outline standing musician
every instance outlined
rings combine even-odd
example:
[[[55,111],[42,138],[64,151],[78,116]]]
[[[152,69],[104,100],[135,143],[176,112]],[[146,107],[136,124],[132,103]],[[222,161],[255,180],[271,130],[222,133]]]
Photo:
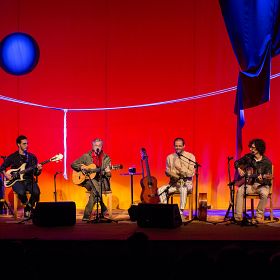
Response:
[[[3,173],[6,180],[12,180],[13,178],[11,173],[7,172],[9,168],[14,169],[18,169],[25,163],[25,169],[34,166],[35,168],[23,174],[23,180],[15,180],[15,183],[12,185],[13,191],[17,193],[19,199],[24,206],[24,217],[29,218],[32,210],[34,209],[35,203],[39,201],[40,195],[40,190],[37,182],[37,178],[33,176],[37,177],[41,174],[42,170],[42,165],[38,163],[37,157],[33,154],[28,152],[28,140],[26,136],[21,135],[16,138],[16,144],[19,150],[15,152],[8,156],[0,167],[0,172]],[[26,194],[27,190],[31,195],[29,201]]]
[[[99,200],[101,193],[101,186],[103,191],[110,191],[110,186],[111,170],[110,168],[111,164],[111,160],[109,156],[103,151],[103,140],[99,138],[95,138],[92,142],[92,150],[84,154],[76,160],[71,164],[72,169],[76,171],[81,171],[87,175],[88,166],[93,164],[100,169],[93,178],[86,176],[86,180],[80,185],[86,188],[90,193],[89,199],[87,204],[85,208],[82,220],[85,221],[89,221],[95,203],[100,202],[101,210],[104,216],[108,214],[107,208],[102,199]]]
[[[264,155],[266,148],[265,142],[261,139],[252,139],[249,144],[250,153],[246,154],[235,162],[234,166],[238,173],[241,179],[240,180],[241,183],[237,183],[238,188],[236,196],[235,218],[238,222],[242,220],[243,205],[244,199],[244,180],[246,180],[246,194],[259,194],[260,198],[256,211],[256,220],[259,224],[264,222],[264,212],[267,201],[268,196],[270,191],[272,171],[272,164],[269,158]]]
[[[161,203],[167,203],[168,195],[179,189],[180,195],[180,214],[183,215],[183,210],[185,209],[186,201],[188,193],[191,193],[193,188],[193,177],[195,173],[195,156],[191,153],[185,151],[185,142],[183,138],[178,137],[173,141],[175,153],[169,154],[166,160],[166,169],[165,174],[170,178],[168,186],[163,186],[158,189],[158,193],[160,198]]]

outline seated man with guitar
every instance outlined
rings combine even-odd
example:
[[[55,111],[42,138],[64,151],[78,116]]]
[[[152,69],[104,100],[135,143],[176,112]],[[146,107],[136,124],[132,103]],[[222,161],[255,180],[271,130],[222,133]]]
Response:
[[[99,202],[101,207],[101,211],[103,215],[107,214],[107,207],[100,198],[101,192],[101,186],[103,191],[110,191],[111,164],[111,160],[109,156],[103,151],[103,140],[97,138],[92,141],[92,150],[84,154],[79,158],[72,163],[71,166],[73,170],[72,182],[86,188],[90,193],[89,199],[87,204],[85,208],[82,220],[85,221],[89,221],[95,203]]]
[[[26,136],[21,135],[16,138],[16,144],[19,150],[15,152],[8,156],[0,167],[0,172],[4,173],[4,182],[6,187],[12,186],[13,191],[17,193],[19,199],[24,206],[24,217],[29,219],[32,210],[35,205],[35,203],[39,201],[40,195],[40,190],[37,181],[34,177],[40,176],[42,169],[42,164],[39,164],[37,158],[34,154],[27,152],[28,148],[28,141]],[[29,201],[26,194],[27,190],[31,195]]]
[[[271,183],[272,175],[272,164],[269,158],[264,155],[266,147],[265,142],[261,139],[254,139],[250,141],[248,146],[251,152],[246,154],[239,159],[235,161],[234,166],[237,172],[238,177],[235,181],[235,184],[238,188],[236,196],[235,219],[240,222],[242,219],[244,196],[244,188],[246,182],[246,194],[259,194],[260,198],[256,211],[256,220],[259,224],[264,222],[264,212],[266,205]]]
[[[183,210],[185,209],[187,197],[188,193],[192,192],[193,183],[192,183],[195,172],[195,157],[192,153],[185,151],[185,142],[183,138],[176,138],[173,143],[175,152],[167,156],[166,163],[166,169],[165,173],[170,179],[168,186],[163,186],[158,189],[158,192],[161,203],[167,203],[168,198],[168,194],[179,190],[180,194],[180,214],[183,215]]]

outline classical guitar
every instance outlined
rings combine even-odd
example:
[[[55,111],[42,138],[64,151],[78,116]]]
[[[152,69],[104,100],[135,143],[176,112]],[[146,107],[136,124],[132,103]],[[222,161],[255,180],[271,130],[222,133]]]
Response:
[[[247,169],[246,167],[246,175],[242,176],[241,176],[238,174],[236,175],[235,186],[239,187],[245,184],[245,180],[246,180],[246,184],[251,185],[249,184],[253,184],[254,179],[255,179],[260,175],[262,176],[262,179],[269,179],[269,180],[273,179],[273,178],[272,174],[258,174],[260,173],[255,172],[254,168],[250,167],[248,167]],[[242,166],[240,168],[243,170],[245,170]]]
[[[77,185],[81,185],[86,179],[91,179],[95,178],[97,172],[103,171],[106,169],[104,168],[99,168],[93,163],[89,165],[87,165],[85,169],[81,171],[77,171],[73,170],[72,175],[72,182]],[[110,169],[113,170],[121,169],[123,168],[122,164],[118,164],[110,166]]]
[[[4,183],[5,187],[10,187],[16,183],[14,182],[26,180],[23,177],[25,173],[26,173],[33,170],[38,166],[36,165],[32,166],[27,168],[25,168],[27,163],[23,163],[19,168],[15,169],[8,169],[10,170],[6,171],[6,174],[10,174],[12,177],[13,178],[9,180],[5,178]],[[50,162],[56,162],[60,161],[63,157],[63,155],[62,154],[58,154],[53,157],[47,160],[40,163],[42,165],[43,165]]]
[[[140,196],[141,201],[142,203],[146,203],[155,204],[160,202],[160,200],[158,194],[157,183],[157,179],[150,174],[150,170],[148,162],[148,157],[145,148],[141,148],[141,152],[142,160],[145,161],[147,176],[143,177],[140,181],[140,182],[142,189]]]

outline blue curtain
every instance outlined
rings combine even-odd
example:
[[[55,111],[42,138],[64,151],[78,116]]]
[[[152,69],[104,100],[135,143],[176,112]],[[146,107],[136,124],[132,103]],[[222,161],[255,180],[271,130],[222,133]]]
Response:
[[[236,57],[240,67],[234,111],[237,116],[237,153],[240,154],[242,147],[242,128],[244,125],[244,109],[254,107],[269,101],[270,95],[271,58],[280,53],[280,30],[279,26],[280,18],[280,0],[219,0],[220,7],[231,43]]]

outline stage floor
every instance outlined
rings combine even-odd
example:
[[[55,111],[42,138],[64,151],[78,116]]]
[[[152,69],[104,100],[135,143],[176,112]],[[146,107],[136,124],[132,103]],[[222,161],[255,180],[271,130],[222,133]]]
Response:
[[[207,222],[196,220],[188,222],[184,218],[182,225],[174,228],[146,227],[139,227],[136,222],[130,220],[127,210],[113,210],[113,221],[109,223],[88,223],[82,221],[82,211],[77,211],[76,222],[73,226],[36,226],[31,220],[25,221],[21,219],[16,220],[10,215],[0,215],[0,245],[2,249],[1,266],[12,271],[14,276],[23,279],[59,279],[67,277],[84,277],[93,276],[95,270],[100,270],[105,277],[116,277],[124,279],[154,278],[169,279],[180,279],[180,267],[186,269],[194,269],[201,277],[220,276],[224,278],[227,272],[234,276],[235,272],[231,272],[231,265],[242,267],[242,260],[248,265],[270,267],[270,272],[274,271],[270,260],[273,255],[280,254],[280,210],[274,210],[275,221],[259,225],[242,225],[223,220],[227,211],[207,210]],[[258,269],[249,274],[259,276]],[[26,271],[28,277],[23,276],[22,271]],[[19,269],[15,269],[15,260]]]

